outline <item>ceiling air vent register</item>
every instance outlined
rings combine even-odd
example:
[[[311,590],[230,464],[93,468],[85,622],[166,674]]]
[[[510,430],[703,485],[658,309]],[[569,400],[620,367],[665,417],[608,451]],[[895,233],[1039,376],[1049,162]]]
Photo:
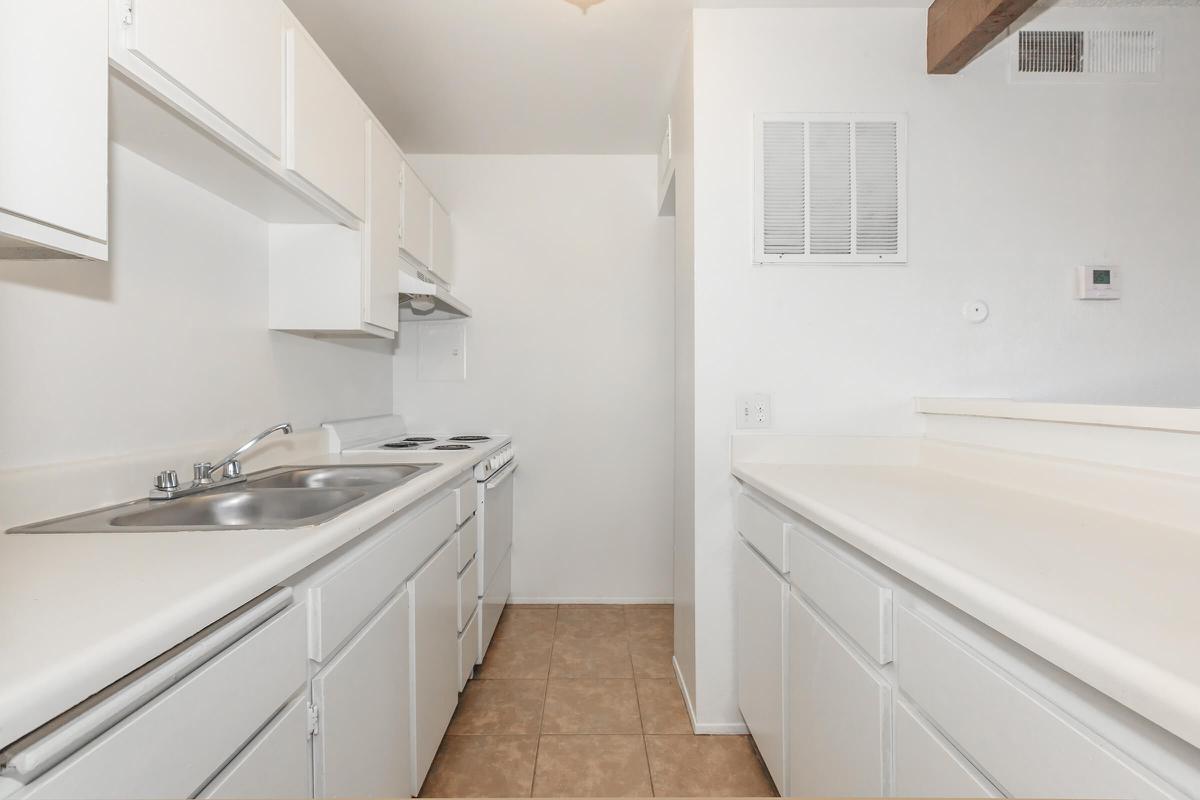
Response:
[[[1150,82],[1159,79],[1162,58],[1159,32],[1152,30],[1085,29],[1081,30],[1027,30],[1019,30],[1014,50],[1014,80],[1021,82]]]
[[[903,263],[906,259],[906,127],[903,115],[777,113],[756,115],[755,179],[755,264],[874,264]]]

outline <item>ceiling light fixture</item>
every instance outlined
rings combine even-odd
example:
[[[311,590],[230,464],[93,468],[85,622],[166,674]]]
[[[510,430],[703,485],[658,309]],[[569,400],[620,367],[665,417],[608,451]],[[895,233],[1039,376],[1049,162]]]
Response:
[[[599,4],[605,0],[567,0],[565,1],[579,8],[583,14],[586,14],[590,7]]]

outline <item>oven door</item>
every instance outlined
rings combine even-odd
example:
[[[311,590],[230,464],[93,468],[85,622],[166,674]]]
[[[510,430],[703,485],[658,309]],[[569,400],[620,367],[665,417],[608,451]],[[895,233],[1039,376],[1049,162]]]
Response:
[[[484,587],[491,585],[496,572],[503,562],[512,544],[514,521],[514,476],[517,465],[512,462],[504,469],[490,477],[484,485],[483,526],[483,562],[482,583]]]

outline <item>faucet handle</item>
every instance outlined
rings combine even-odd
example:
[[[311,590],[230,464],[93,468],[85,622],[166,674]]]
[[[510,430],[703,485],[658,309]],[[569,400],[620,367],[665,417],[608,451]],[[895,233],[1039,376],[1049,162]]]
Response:
[[[211,462],[201,462],[193,465],[194,481],[197,484],[207,484],[212,482],[211,474],[212,466]]]
[[[164,470],[156,477],[154,485],[157,490],[164,491],[172,491],[179,488],[178,473],[174,470]]]
[[[226,479],[235,479],[241,477],[242,471],[241,462],[235,459],[226,464],[223,470],[223,477]]]

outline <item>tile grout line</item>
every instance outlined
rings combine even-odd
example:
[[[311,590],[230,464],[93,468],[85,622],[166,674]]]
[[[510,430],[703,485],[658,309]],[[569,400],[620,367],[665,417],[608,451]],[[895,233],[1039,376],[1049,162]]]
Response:
[[[623,611],[625,622],[625,632],[626,648],[634,683],[635,697],[638,709],[639,719],[642,735],[643,754],[647,770],[647,775],[650,787],[650,797],[657,796],[654,784],[654,780],[649,758],[644,716],[642,710],[637,674],[632,661],[632,654],[629,648],[629,638],[630,634],[628,608]]]
[[[536,782],[537,766],[543,734],[545,713],[549,690],[553,659],[553,647],[557,637],[557,625],[559,613],[559,608],[557,604],[554,609],[555,613],[555,624],[552,633],[551,656],[550,661],[547,666],[546,681],[546,688],[543,698],[543,704],[539,720],[539,727],[531,778],[530,797],[532,797]]]

